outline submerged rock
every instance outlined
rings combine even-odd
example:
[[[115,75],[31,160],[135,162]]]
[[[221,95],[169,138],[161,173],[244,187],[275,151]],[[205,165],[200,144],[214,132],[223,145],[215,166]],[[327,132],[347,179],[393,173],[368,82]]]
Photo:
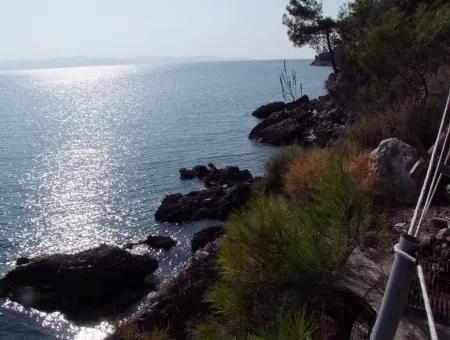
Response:
[[[221,237],[225,234],[225,230],[223,226],[219,225],[220,226],[213,226],[203,229],[199,232],[195,233],[191,241],[191,248],[192,252],[196,252],[197,250],[202,248],[206,246],[208,243],[212,242]]]
[[[202,219],[217,219],[222,220],[226,219],[233,210],[240,207],[247,202],[250,196],[250,183],[244,183],[229,187],[227,186],[214,186],[201,191],[194,191],[188,194],[184,195],[180,193],[168,195],[163,200],[155,215],[156,221],[171,222],[179,222],[194,221]]]
[[[150,247],[154,249],[160,249],[167,250],[173,247],[178,243],[170,237],[166,236],[161,236],[159,235],[155,236],[149,235],[146,240],[145,243]]]
[[[140,298],[154,286],[149,276],[157,269],[157,261],[151,257],[132,254],[116,246],[102,245],[101,246],[74,254],[57,254],[32,258],[25,264],[19,266],[8,273],[0,281],[0,297],[9,298],[24,305],[51,312],[60,311],[66,314],[69,318],[77,320],[85,320],[94,319],[103,315],[110,315],[125,309]]]

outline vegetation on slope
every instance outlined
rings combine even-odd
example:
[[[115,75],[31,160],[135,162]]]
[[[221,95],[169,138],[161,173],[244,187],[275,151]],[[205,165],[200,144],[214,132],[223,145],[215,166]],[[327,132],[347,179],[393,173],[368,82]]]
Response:
[[[216,327],[216,331],[210,334],[225,334],[241,339],[257,334],[264,334],[263,339],[308,339],[312,337],[326,338],[323,328],[319,327],[320,321],[324,319],[334,320],[333,310],[339,305],[334,279],[366,231],[374,226],[369,200],[344,170],[342,159],[333,156],[319,181],[311,183],[311,195],[300,203],[273,196],[263,196],[255,198],[249,207],[231,217],[227,224],[227,235],[221,246],[218,262],[221,270],[221,279],[210,291],[206,299],[211,302],[216,314],[214,319],[195,325],[193,333],[201,340],[205,330]],[[341,331],[337,326],[324,330],[333,334]],[[289,328],[294,334],[280,338],[275,334],[289,334]],[[293,322],[297,327],[288,327]]]
[[[431,145],[441,111],[449,87],[450,5],[447,1],[435,0],[397,1],[389,0],[355,0],[343,9],[328,31],[323,29],[320,2],[313,0],[291,0],[284,21],[289,29],[289,36],[296,45],[311,44],[315,47],[332,47],[339,55],[340,65],[333,68],[340,73],[332,75],[328,84],[331,95],[347,110],[353,121],[340,145],[347,145],[341,148],[302,150],[296,147],[286,148],[269,161],[266,175],[262,183],[266,196],[256,197],[246,209],[234,215],[227,223],[227,235],[221,246],[219,262],[222,277],[206,297],[216,313],[192,325],[191,334],[193,339],[316,339],[339,338],[343,335],[342,326],[336,312],[345,313],[336,286],[336,277],[350,254],[360,243],[366,231],[376,227],[372,198],[375,188],[369,174],[369,150],[387,137],[397,137],[414,146],[422,153]],[[333,39],[327,42],[327,35]]]

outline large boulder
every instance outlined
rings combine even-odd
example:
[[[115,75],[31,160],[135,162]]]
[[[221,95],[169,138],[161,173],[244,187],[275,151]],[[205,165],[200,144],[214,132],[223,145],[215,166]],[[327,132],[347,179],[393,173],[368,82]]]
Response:
[[[266,143],[276,145],[286,145],[294,143],[303,140],[303,136],[304,128],[298,121],[292,118],[287,118],[276,123],[268,126],[262,129],[258,132],[252,131],[250,137],[255,140],[262,143]]]
[[[163,285],[159,291],[147,301],[141,310],[145,311],[139,314],[120,327],[109,339],[129,339],[127,329],[134,329],[139,333],[150,332],[155,329],[166,328],[177,339],[186,339],[188,326],[202,315],[212,312],[209,303],[204,301],[205,294],[210,287],[215,283],[218,277],[218,269],[216,263],[218,247],[220,240],[216,240],[194,254],[184,269],[175,277]]]
[[[384,202],[397,205],[408,204],[406,205],[414,204],[417,198],[418,190],[417,184],[410,176],[410,171],[412,167],[418,159],[418,153],[413,147],[396,138],[389,138],[381,142],[378,147],[371,152],[370,159],[370,167],[374,180],[376,188],[378,194]]]
[[[214,186],[201,191],[194,191],[185,195],[179,193],[166,196],[155,214],[156,221],[171,222],[179,222],[194,221],[202,219],[217,219],[222,220],[226,219],[233,210],[239,208],[247,202],[250,196],[250,183],[243,183],[232,186]]]
[[[213,226],[203,229],[199,232],[195,233],[191,241],[191,248],[192,252],[196,252],[197,250],[202,248],[206,246],[208,243],[212,242],[221,237],[225,234],[225,228],[221,225],[217,226]]]
[[[177,244],[177,241],[173,240],[171,237],[158,235],[149,235],[146,240],[145,243],[146,244],[151,248],[156,249],[160,249],[167,250],[173,247]]]
[[[282,111],[286,106],[287,105],[283,102],[274,102],[267,104],[260,107],[253,112],[252,115],[258,118],[263,119],[267,118],[269,116],[273,113],[275,112]]]
[[[58,254],[35,257],[9,272],[0,281],[0,297],[9,298],[24,305],[51,312],[60,311],[66,314],[70,319],[83,320],[111,314],[125,309],[140,298],[154,286],[154,279],[150,276],[157,268],[157,261],[149,256],[135,255],[115,246],[101,245],[101,246],[74,254]]]

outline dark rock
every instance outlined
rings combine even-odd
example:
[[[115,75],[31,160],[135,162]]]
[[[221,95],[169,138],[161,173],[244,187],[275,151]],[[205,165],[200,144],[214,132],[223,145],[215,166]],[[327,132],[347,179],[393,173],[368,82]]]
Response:
[[[253,112],[252,115],[258,118],[266,118],[272,114],[272,113],[283,110],[286,106],[287,105],[283,102],[274,102],[267,104],[260,107]]]
[[[258,137],[261,131],[262,131],[266,128],[272,125],[274,125],[286,119],[290,116],[288,113],[283,111],[284,112],[278,112],[272,115],[255,126],[252,130],[249,135],[249,139],[256,140]]]
[[[303,95],[303,96],[299,98],[294,101],[289,103],[286,105],[286,109],[290,110],[295,109],[295,108],[304,106],[304,104],[309,104],[310,102],[309,98],[307,95]]]
[[[166,196],[155,214],[156,221],[177,222],[193,221],[203,219],[218,219],[222,220],[226,219],[233,210],[238,208],[245,204],[248,200],[250,195],[250,183],[244,183],[224,188],[220,186],[211,187],[201,191],[194,191],[186,195],[183,195],[179,193]]]
[[[18,266],[30,263],[31,260],[29,258],[25,257],[18,257],[16,261],[16,265]]]
[[[146,240],[145,243],[150,247],[156,249],[160,249],[167,250],[173,247],[178,243],[170,237],[166,236],[159,236],[161,235],[155,236],[149,235]]]
[[[206,228],[194,234],[194,235],[191,241],[191,248],[192,252],[196,252],[198,249],[202,248],[208,244],[209,243],[221,237],[225,234],[225,230],[223,226],[219,225],[220,226],[214,226]]]
[[[247,170],[240,170],[239,167],[233,166],[228,166],[223,169],[218,169],[210,162],[207,167],[199,165],[195,167],[191,170],[184,168],[180,169],[180,177],[183,179],[191,179],[196,177],[204,182],[207,187],[219,185],[233,185],[238,184],[243,182],[247,182],[252,180],[252,174]],[[185,175],[188,174],[189,176]]]
[[[323,52],[316,55],[314,60],[311,63],[312,66],[332,66],[332,64],[329,52]]]
[[[255,132],[255,129],[259,128],[258,126],[250,133],[250,138],[262,143],[267,143],[275,145],[284,145],[291,144],[303,139],[302,138],[304,130],[302,125],[292,118],[287,118],[276,123],[259,130],[258,132]]]
[[[347,119],[346,114],[332,102],[329,95],[310,100],[307,96],[303,96],[297,100],[286,105],[285,109],[280,112],[274,112],[253,128],[249,135],[250,139],[263,143],[278,145],[286,145],[295,143],[305,146],[315,145],[324,146],[329,146],[340,136],[344,133],[344,125]]]
[[[206,166],[202,165],[198,165],[193,168],[193,172],[194,171],[196,177],[200,179],[202,179],[209,174],[209,170]]]
[[[60,311],[66,314],[70,319],[81,320],[92,319],[118,312],[128,307],[140,298],[153,287],[149,286],[147,279],[157,268],[157,261],[147,256],[135,255],[114,246],[102,245],[98,247],[74,254],[56,254],[31,258],[28,264],[19,266],[8,273],[0,280],[0,297],[9,298],[24,305],[51,312]]]
[[[435,217],[431,219],[432,225],[433,223],[434,228],[438,229],[449,228],[449,220],[442,218]]]
[[[170,333],[177,339],[186,339],[186,330],[192,321],[207,313],[211,313],[210,305],[204,301],[204,297],[207,290],[217,281],[218,275],[218,271],[216,263],[218,247],[220,240],[210,243],[201,251],[195,252],[186,267],[174,278],[162,286],[160,290],[146,302],[141,310],[145,311],[125,324],[122,328],[126,328],[131,327],[141,333],[148,332],[153,330],[167,327]],[[125,339],[126,337],[121,334],[121,327],[117,332],[110,337],[110,339]]]
[[[206,176],[203,180],[206,186],[209,187],[217,185],[232,185],[241,183],[251,181],[253,177],[252,177],[251,173],[247,170],[242,170],[238,167],[228,166],[223,169],[216,169],[211,171],[209,175]]]
[[[196,177],[194,170],[186,169],[187,168],[182,168],[179,170],[180,174],[180,178],[184,180],[185,179],[192,179]]]

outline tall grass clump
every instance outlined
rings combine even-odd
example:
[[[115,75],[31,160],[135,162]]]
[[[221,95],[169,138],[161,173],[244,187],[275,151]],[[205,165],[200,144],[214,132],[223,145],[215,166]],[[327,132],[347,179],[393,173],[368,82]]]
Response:
[[[361,235],[369,226],[371,222],[370,206],[367,199],[343,168],[342,161],[333,158],[324,172],[320,181],[314,182],[310,199],[303,205],[273,197],[256,197],[246,209],[233,215],[227,223],[227,235],[221,245],[218,260],[221,276],[218,282],[209,292],[206,299],[212,304],[217,316],[228,331],[239,339],[246,338],[247,334],[257,334],[259,330],[264,329],[268,332],[277,332],[277,328],[280,324],[280,316],[287,310],[302,310],[306,305],[312,308],[306,318],[315,313],[314,309],[325,304],[331,305],[336,298],[335,289],[335,277],[345,263],[347,258],[357,245]]]
[[[299,202],[303,202],[314,196],[317,189],[317,183],[325,179],[330,170],[337,162],[341,164],[343,172],[352,178],[354,184],[362,191],[368,193],[372,193],[373,189],[373,182],[369,167],[370,153],[366,150],[362,149],[355,145],[349,143],[341,150],[329,148],[316,148],[302,151],[298,155],[291,163],[284,176],[284,190],[289,197]]]
[[[304,200],[309,198],[312,196],[313,192],[314,183],[324,175],[329,169],[333,155],[332,150],[327,148],[316,148],[308,150],[302,150],[295,159],[290,163],[288,168],[285,172],[284,179],[284,191],[292,198],[299,200]]]

